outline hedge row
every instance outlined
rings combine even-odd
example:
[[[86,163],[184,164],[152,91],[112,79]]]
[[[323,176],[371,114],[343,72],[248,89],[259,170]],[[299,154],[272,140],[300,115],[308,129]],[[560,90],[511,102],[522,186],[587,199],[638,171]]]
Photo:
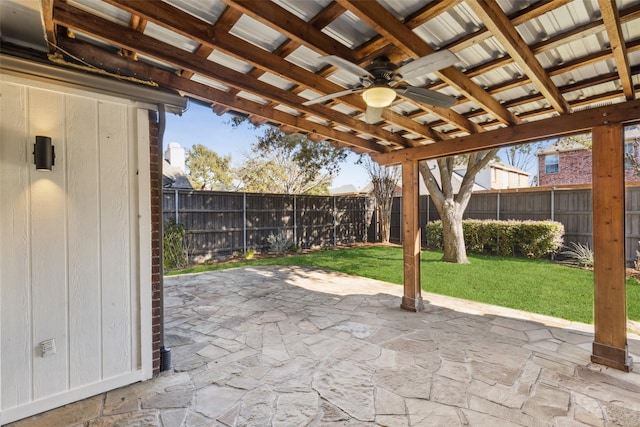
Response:
[[[531,258],[538,258],[556,253],[563,246],[564,225],[558,222],[552,221],[519,221],[511,220],[507,221],[485,220],[463,220],[464,239],[466,248],[469,253],[486,254],[505,256],[525,256]],[[442,224],[439,220],[428,223],[426,227],[427,241],[430,248],[439,250],[443,249]]]

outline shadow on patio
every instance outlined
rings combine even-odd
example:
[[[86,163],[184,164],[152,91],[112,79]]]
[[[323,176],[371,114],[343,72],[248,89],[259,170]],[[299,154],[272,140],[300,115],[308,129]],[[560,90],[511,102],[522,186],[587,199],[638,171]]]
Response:
[[[552,318],[425,293],[426,312],[416,314],[399,310],[402,286],[317,269],[296,267],[254,267],[165,278],[166,345],[172,348],[173,372],[19,422],[16,426],[45,425],[73,425],[89,420],[88,426],[118,425],[207,426],[320,426],[345,425],[428,426],[533,426],[640,426],[640,376],[637,363],[634,372],[625,373],[589,363],[593,327]],[[640,355],[640,337],[632,335],[628,341],[632,354]]]

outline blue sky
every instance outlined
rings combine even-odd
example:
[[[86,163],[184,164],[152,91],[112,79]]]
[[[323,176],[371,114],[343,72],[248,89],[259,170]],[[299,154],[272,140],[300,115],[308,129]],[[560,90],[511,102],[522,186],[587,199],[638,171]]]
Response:
[[[244,125],[237,127],[231,127],[229,115],[218,116],[211,109],[196,103],[190,103],[188,108],[181,117],[173,114],[167,114],[164,141],[165,148],[171,142],[178,142],[186,150],[197,144],[205,145],[221,156],[232,155],[232,165],[236,167],[243,163],[246,154],[250,154],[250,146],[256,139],[256,135],[261,134],[262,130],[255,130],[250,126]],[[348,158],[342,165],[340,174],[334,178],[332,188],[348,184],[354,184],[359,190],[368,183],[367,173],[362,166],[353,164],[358,160],[358,155],[350,152]]]

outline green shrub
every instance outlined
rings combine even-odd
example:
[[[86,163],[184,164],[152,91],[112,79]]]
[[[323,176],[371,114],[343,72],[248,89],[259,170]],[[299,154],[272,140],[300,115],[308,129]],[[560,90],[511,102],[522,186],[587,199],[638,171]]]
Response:
[[[176,268],[183,268],[189,265],[189,255],[186,231],[183,225],[177,223],[172,219],[164,225],[163,246],[163,257],[164,267],[169,269]]]
[[[562,246],[562,237],[565,229],[561,223],[552,221],[518,221],[512,220],[506,221],[484,220],[463,220],[463,230],[466,249],[469,253],[486,254],[505,256],[525,256],[531,258],[538,258],[556,253]],[[443,247],[442,222],[439,220],[428,223],[426,227],[426,232],[429,248],[441,250]]]

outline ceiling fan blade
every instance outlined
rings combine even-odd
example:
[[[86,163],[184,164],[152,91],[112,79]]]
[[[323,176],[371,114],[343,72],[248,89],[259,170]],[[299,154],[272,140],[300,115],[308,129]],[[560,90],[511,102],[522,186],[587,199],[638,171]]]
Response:
[[[423,57],[419,58],[400,67],[396,71],[397,74],[401,75],[404,80],[409,79],[420,76],[420,77],[447,67],[456,63],[460,60],[451,51],[444,49]]]
[[[381,118],[384,108],[385,107],[375,107],[367,106],[367,108],[365,114],[365,122],[368,124],[373,124],[379,122]]]
[[[449,108],[455,104],[456,98],[451,96],[442,94],[438,92],[422,88],[411,86],[401,86],[394,89],[401,96],[421,103],[444,108]]]
[[[371,73],[365,69],[357,65],[338,56],[334,55],[330,55],[319,58],[333,65],[348,71],[360,77],[365,76],[369,76],[373,77]]]
[[[302,105],[307,106],[325,102],[336,98],[350,94],[359,92],[363,90],[363,87],[356,87],[358,88],[353,88],[338,92],[311,99],[302,103]]]

